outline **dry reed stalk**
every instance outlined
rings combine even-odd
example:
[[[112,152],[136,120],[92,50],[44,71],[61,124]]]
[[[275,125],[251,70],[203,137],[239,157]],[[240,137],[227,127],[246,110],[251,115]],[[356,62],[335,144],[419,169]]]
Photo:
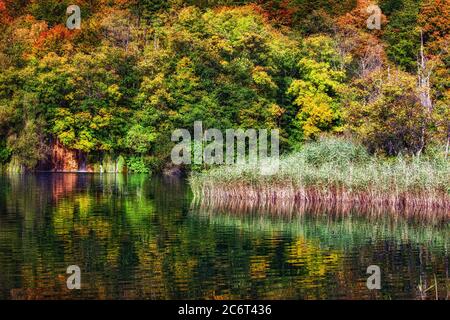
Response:
[[[234,198],[214,197],[210,198],[193,199],[192,208],[200,208],[204,211],[217,212],[224,212],[228,214],[233,214],[245,216],[251,215],[255,213],[272,216],[283,217],[296,217],[305,215],[316,216],[344,217],[353,216],[359,216],[371,218],[379,218],[387,215],[396,218],[403,218],[413,220],[422,223],[432,223],[436,224],[447,223],[450,217],[450,211],[442,208],[422,207],[417,206],[400,208],[393,206],[379,205],[375,205],[362,202],[349,202],[303,201],[299,201],[291,199],[284,199],[281,201],[250,201]]]
[[[205,185],[201,190],[200,194],[194,192],[195,196],[208,199],[235,200],[254,202],[272,203],[277,204],[287,201],[301,203],[324,203],[332,205],[337,204],[341,204],[371,206],[380,206],[397,210],[413,211],[418,210],[428,211],[438,210],[450,212],[450,198],[447,193],[415,192],[395,192],[389,193],[375,190],[359,191],[348,190],[342,187],[325,187],[321,188],[315,187],[298,187],[268,186],[262,187],[258,185],[254,185],[239,183],[240,184]]]

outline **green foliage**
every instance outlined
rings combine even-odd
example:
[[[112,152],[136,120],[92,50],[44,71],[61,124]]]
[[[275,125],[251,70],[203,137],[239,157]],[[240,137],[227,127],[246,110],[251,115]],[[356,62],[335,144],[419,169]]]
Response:
[[[129,148],[134,152],[139,154],[143,154],[147,153],[150,149],[151,143],[155,141],[155,134],[150,131],[150,128],[145,128],[140,125],[135,125],[131,127],[127,134],[126,140],[126,144],[128,148]]]
[[[117,158],[116,162],[117,170],[118,173],[121,173],[125,171],[126,163],[126,159],[121,155]]]
[[[21,161],[17,157],[13,156],[11,159],[11,160],[6,167],[6,171],[11,174],[23,173],[24,171],[24,167]]]
[[[417,68],[416,64],[417,58],[417,54],[419,50],[420,40],[420,35],[417,27],[419,15],[419,5],[422,0],[401,0],[393,4],[392,1],[386,1],[384,6],[382,2],[381,9],[386,8],[387,11],[391,13],[389,17],[389,24],[387,25],[384,37],[389,46],[387,52],[389,58],[403,69],[405,70],[414,72]]]
[[[103,170],[103,172],[110,173],[115,173],[116,171],[116,162],[113,156],[109,154],[108,154],[104,156],[101,163]]]
[[[55,110],[53,133],[68,147],[86,152],[105,151],[117,151],[117,137],[126,134],[125,117],[129,111],[122,107],[124,90],[119,75],[120,64],[124,62],[124,58],[120,52],[104,47],[90,55],[80,53],[73,56],[73,63],[68,72],[69,77],[67,81],[69,92]]]
[[[37,165],[40,160],[44,160],[47,155],[46,145],[40,128],[41,126],[39,122],[30,119],[25,125],[22,131],[17,135],[11,136],[8,141],[8,147],[15,156],[16,161],[17,161],[28,169],[33,169]]]
[[[143,157],[132,156],[127,159],[127,166],[129,171],[136,173],[150,173],[150,170],[148,166],[147,166]]]
[[[294,104],[298,106],[300,109],[296,117],[295,122],[301,130],[305,138],[316,138],[320,133],[339,129],[340,112],[339,108],[338,91],[344,76],[343,72],[333,69],[332,64],[336,59],[337,53],[333,48],[333,44],[330,38],[322,36],[309,38],[305,42],[305,56],[299,61],[298,66],[301,79],[295,80],[291,83],[288,93],[295,97]]]
[[[5,164],[9,162],[12,153],[10,149],[11,148],[6,147],[6,145],[4,145],[0,144],[0,164]]]
[[[61,23],[65,23],[66,19],[66,8],[71,4],[71,1],[65,0],[66,1],[43,0],[37,1],[32,1],[28,8],[29,12],[35,17],[39,20],[43,20],[47,21],[51,25],[59,24]]]
[[[298,73],[294,68],[299,52],[294,41],[279,33],[264,21],[263,17],[248,7],[217,11],[207,10],[204,14],[196,8],[190,7],[181,10],[175,19],[164,27],[164,35],[159,40],[160,46],[148,48],[139,67],[143,74],[143,79],[136,103],[139,107],[135,121],[145,128],[149,127],[160,136],[170,135],[170,131],[176,128],[192,128],[194,121],[201,120],[206,128],[278,128],[287,135],[283,128],[284,119],[283,114],[290,105],[290,100],[285,98],[290,78]]]
[[[0,1],[0,154],[0,162],[14,161],[31,169],[49,156],[48,143],[56,140],[65,148],[79,152],[96,161],[110,154],[123,154],[137,171],[148,167],[158,171],[168,162],[173,144],[170,140],[172,130],[180,128],[192,129],[195,121],[202,121],[205,128],[280,129],[282,151],[300,149],[306,140],[316,140],[325,133],[340,133],[345,129],[365,143],[371,151],[395,155],[401,152],[416,153],[430,142],[441,143],[448,137],[448,54],[442,50],[447,42],[448,16],[444,0],[382,0],[380,5],[387,19],[382,31],[369,33],[365,27],[365,2],[328,0],[250,1],[219,0],[213,1],[78,1],[82,11],[82,29],[73,31],[65,27],[67,1]],[[415,84],[416,60],[419,43],[418,26],[423,28],[427,56],[430,60],[433,112],[427,114],[421,109]],[[379,79],[387,78],[388,69],[407,71],[380,84]],[[387,63],[386,55],[395,66]]]
[[[381,151],[388,155],[395,155],[401,152],[411,154],[419,152],[423,147],[423,133],[427,126],[432,124],[426,121],[429,117],[427,109],[422,106],[416,93],[416,81],[415,77],[400,71],[392,71],[391,74],[376,72],[365,78],[355,81],[354,85],[347,94],[346,99],[345,117],[348,129],[362,140],[369,148],[371,152]]]

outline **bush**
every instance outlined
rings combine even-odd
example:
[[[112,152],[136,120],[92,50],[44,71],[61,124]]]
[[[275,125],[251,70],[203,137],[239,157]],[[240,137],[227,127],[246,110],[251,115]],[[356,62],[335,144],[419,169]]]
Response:
[[[127,159],[127,166],[129,171],[136,173],[150,173],[150,171],[143,158],[143,157],[132,156]]]
[[[11,150],[9,148],[0,145],[0,164],[4,164],[8,163],[11,157]]]

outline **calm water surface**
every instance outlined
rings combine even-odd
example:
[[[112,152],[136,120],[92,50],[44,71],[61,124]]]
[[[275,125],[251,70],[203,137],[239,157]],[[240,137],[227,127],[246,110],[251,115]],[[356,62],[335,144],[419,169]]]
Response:
[[[450,295],[449,264],[449,225],[446,219],[423,219],[394,217],[379,213],[376,217],[355,213],[342,215],[325,211],[297,214],[274,214],[260,209],[240,210],[239,205],[229,209],[210,206],[193,205],[188,185],[178,180],[132,175],[40,174],[36,175],[0,176],[0,299],[238,299],[242,298],[275,299],[437,299],[448,299]],[[366,270],[369,265],[379,265],[382,272],[382,290],[370,292],[366,286]],[[69,291],[66,287],[66,268],[77,264],[82,270],[82,290]]]

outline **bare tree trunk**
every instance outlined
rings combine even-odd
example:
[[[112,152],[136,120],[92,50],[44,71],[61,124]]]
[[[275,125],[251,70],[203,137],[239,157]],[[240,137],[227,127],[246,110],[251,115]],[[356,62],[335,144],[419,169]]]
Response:
[[[424,47],[423,34],[422,29],[420,33],[421,37],[420,55],[418,58],[418,91],[420,102],[426,113],[426,117],[421,129],[420,145],[418,155],[422,153],[426,145],[426,129],[433,109],[433,105],[431,97],[431,91],[430,78],[432,73],[432,69],[428,67],[427,63],[428,61],[424,53]]]
[[[427,64],[427,59],[425,56],[424,51],[423,34],[421,30],[421,44],[420,55],[418,75],[419,79],[420,99],[422,106],[426,108],[428,112],[431,113],[433,106],[431,98],[431,85],[430,87],[431,68],[429,71]]]

